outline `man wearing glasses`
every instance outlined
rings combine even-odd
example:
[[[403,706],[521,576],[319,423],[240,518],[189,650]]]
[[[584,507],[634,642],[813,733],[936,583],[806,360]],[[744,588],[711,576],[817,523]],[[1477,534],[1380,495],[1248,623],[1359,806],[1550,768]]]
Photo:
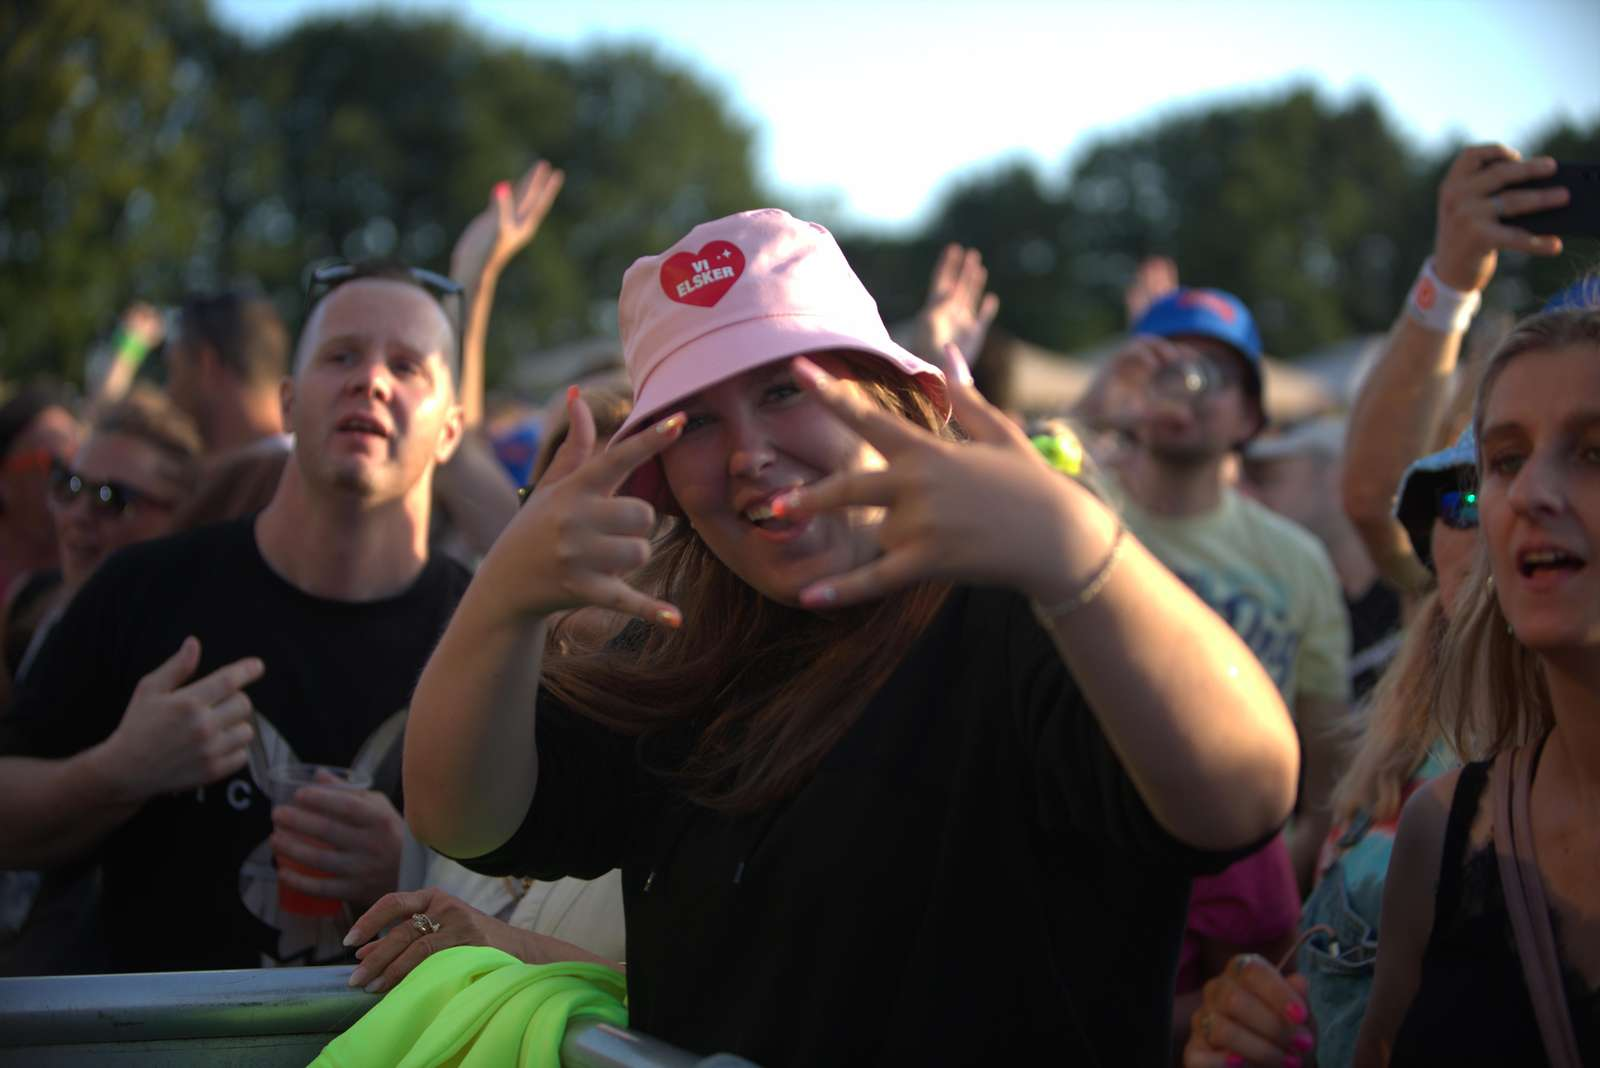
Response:
[[[274,808],[265,793],[272,772],[294,762],[349,768],[383,786],[413,684],[468,580],[462,567],[427,553],[432,473],[455,451],[461,437],[453,283],[416,269],[340,266],[314,275],[310,309],[282,395],[285,424],[295,435],[294,452],[271,503],[256,516],[129,548],[106,562],[85,585],[43,646],[10,715],[0,727],[0,867],[54,867],[98,859],[105,873],[100,915],[112,969],[127,971],[253,967],[275,963],[321,963],[345,959],[341,942],[352,915],[395,886],[404,827],[392,791],[311,786]],[[293,912],[280,901],[280,884],[299,894]]]

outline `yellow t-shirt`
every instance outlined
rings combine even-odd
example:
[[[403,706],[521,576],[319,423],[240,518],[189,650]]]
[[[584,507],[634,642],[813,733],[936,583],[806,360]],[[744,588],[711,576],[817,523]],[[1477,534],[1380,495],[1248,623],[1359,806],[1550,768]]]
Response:
[[[1124,491],[1121,510],[1128,530],[1225,620],[1255,653],[1292,709],[1296,695],[1348,700],[1349,625],[1338,579],[1321,543],[1302,527],[1231,490],[1224,490],[1222,503],[1210,513],[1180,518],[1157,517],[1143,510]]]

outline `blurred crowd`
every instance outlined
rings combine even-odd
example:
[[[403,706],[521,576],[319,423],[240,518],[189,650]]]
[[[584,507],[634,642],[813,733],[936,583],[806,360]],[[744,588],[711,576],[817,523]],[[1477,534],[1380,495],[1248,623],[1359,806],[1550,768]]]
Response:
[[[512,401],[486,389],[484,355],[498,277],[558,207],[565,175],[545,161],[498,185],[455,244],[447,274],[393,261],[308,264],[298,324],[250,289],[193,294],[168,311],[132,303],[84,383],[9,383],[0,412],[0,975],[43,975],[345,964],[368,992],[437,980],[457,946],[495,947],[510,967],[580,962],[624,972],[632,1025],[693,1051],[738,1053],[759,1063],[991,1063],[1048,1050],[1071,1063],[1258,1065],[1600,1063],[1600,823],[1600,594],[1586,568],[1600,546],[1600,281],[1583,276],[1516,323],[1477,313],[1502,253],[1560,257],[1562,240],[1535,222],[1569,204],[1551,161],[1487,144],[1463,150],[1438,188],[1436,242],[1350,406],[1285,423],[1267,406],[1267,353],[1249,301],[1152,257],[1127,281],[1125,335],[1069,410],[1038,413],[1015,390],[980,250],[950,245],[933,264],[924,309],[898,342],[826,229],[771,209],[706,221],[665,251],[645,250],[620,283],[620,352],[555,397]],[[401,1028],[382,1002],[359,1026]]]

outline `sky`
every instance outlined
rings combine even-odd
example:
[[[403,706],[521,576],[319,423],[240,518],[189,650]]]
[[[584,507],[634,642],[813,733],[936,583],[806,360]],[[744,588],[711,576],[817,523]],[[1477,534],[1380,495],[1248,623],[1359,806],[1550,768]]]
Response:
[[[756,130],[759,174],[787,208],[833,223],[904,233],[924,224],[953,183],[1020,160],[1032,161],[1051,180],[1061,181],[1095,139],[1135,131],[1175,112],[1278,92],[1292,84],[1310,85],[1335,102],[1365,91],[1377,97],[1405,135],[1431,151],[1455,139],[1500,140],[1520,147],[1558,120],[1600,122],[1600,3],[1595,0],[1352,0],[1319,3],[1252,0],[1176,3],[1153,0],[919,0],[481,0],[446,4],[433,0],[213,0],[222,20],[251,35],[280,32],[307,15],[372,8],[451,12],[491,37],[569,54],[597,44],[648,42],[725,94],[730,110]]]

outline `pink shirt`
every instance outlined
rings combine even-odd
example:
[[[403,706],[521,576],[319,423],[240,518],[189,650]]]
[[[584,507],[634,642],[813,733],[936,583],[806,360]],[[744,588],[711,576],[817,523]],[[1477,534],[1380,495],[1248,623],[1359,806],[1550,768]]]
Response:
[[[1215,875],[1195,879],[1180,954],[1177,991],[1180,995],[1198,989],[1206,977],[1199,974],[1200,941],[1211,940],[1237,947],[1256,947],[1273,943],[1293,933],[1299,922],[1301,903],[1285,838],[1280,834],[1262,849]]]

